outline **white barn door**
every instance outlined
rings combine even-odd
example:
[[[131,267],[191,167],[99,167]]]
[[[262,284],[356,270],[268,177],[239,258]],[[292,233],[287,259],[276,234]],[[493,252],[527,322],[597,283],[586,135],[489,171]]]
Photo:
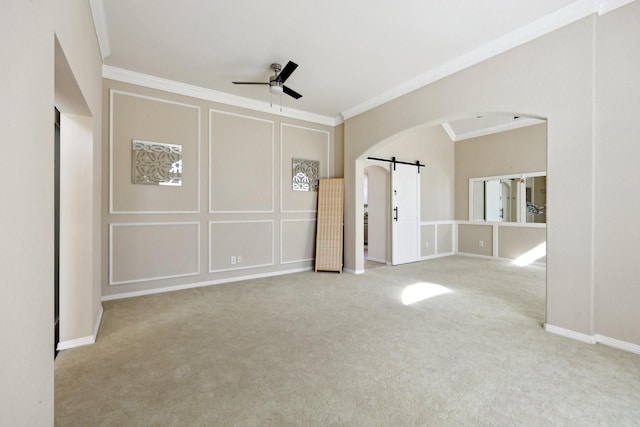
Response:
[[[392,265],[395,265],[419,261],[420,257],[420,178],[417,166],[395,163],[391,169],[392,230]]]

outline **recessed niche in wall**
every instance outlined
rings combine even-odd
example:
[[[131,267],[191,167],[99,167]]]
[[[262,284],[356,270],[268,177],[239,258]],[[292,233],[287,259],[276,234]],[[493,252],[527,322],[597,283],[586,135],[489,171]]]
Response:
[[[132,140],[132,181],[134,184],[182,186],[182,145],[161,143],[137,140]]]
[[[292,160],[292,190],[297,191],[318,191],[319,165],[319,161],[294,158]]]

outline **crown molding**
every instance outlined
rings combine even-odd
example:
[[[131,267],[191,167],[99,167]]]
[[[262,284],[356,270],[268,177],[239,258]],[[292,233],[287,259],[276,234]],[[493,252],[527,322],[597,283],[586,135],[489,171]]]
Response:
[[[631,3],[636,0],[602,0],[598,2],[597,11],[598,15],[603,15],[624,6]]]
[[[455,142],[457,137],[455,132],[454,132],[452,128],[448,122],[445,122],[441,124],[442,127],[447,134],[451,140],[451,141]]]
[[[342,117],[346,120],[425,86],[460,71],[482,62],[507,51],[595,13],[607,12],[635,0],[606,0],[602,1],[586,0],[579,0],[565,7],[534,22],[467,53],[377,96],[346,110],[341,113]]]
[[[214,102],[248,109],[285,117],[297,119],[330,126],[336,126],[343,122],[340,117],[331,117],[289,108],[284,108],[280,111],[271,107],[271,104],[214,90],[175,81],[106,65],[102,66],[102,77],[113,80],[168,92]]]
[[[512,130],[540,124],[545,122],[544,120],[532,118],[526,118],[520,120],[501,124],[465,133],[457,134],[455,132],[448,123],[443,123],[442,126],[453,141],[460,141],[464,140]]]
[[[103,60],[108,57],[111,53],[109,38],[106,19],[106,15],[103,0],[89,0],[89,3],[100,51]]]

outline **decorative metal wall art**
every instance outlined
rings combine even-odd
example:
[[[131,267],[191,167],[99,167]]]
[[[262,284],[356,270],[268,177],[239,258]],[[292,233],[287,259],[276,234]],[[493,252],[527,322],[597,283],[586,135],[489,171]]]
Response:
[[[319,167],[319,161],[293,158],[292,161],[292,189],[295,191],[318,191]]]
[[[177,186],[182,186],[182,145],[161,143],[137,140],[132,140],[132,182],[136,184]]]

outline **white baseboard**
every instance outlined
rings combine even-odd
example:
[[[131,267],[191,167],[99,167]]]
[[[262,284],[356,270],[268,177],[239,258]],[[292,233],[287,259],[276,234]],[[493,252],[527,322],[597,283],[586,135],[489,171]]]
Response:
[[[65,350],[92,344],[96,342],[97,337],[101,324],[103,316],[104,311],[102,305],[100,305],[98,314],[93,330],[93,335],[70,340],[64,341],[59,342],[57,346],[57,350]]]
[[[555,326],[545,323],[544,328],[547,332],[566,337],[583,342],[595,345],[596,341],[594,336],[578,332]]]
[[[71,340],[63,341],[59,342],[57,346],[57,350],[65,350],[73,348],[87,345],[95,343],[95,336],[87,336]]]
[[[608,337],[596,334],[595,338],[597,342],[605,345],[623,350],[638,354],[640,354],[640,345],[635,344]]]
[[[364,269],[360,270],[349,269],[347,268],[343,268],[343,271],[346,273],[358,275],[360,274],[364,274],[365,272],[365,270]]]
[[[454,254],[456,255],[463,256],[467,257],[485,259],[496,259],[496,258],[492,256],[484,255],[469,253],[462,252],[458,252]]]
[[[450,252],[446,253],[441,253],[439,254],[429,255],[421,257],[421,260],[427,260],[441,258],[455,255],[454,252]]]
[[[640,354],[640,345],[635,344],[597,334],[593,335],[589,335],[551,325],[545,323],[544,329],[548,332],[591,344],[601,344],[638,354]]]
[[[222,284],[254,279],[283,275],[314,270],[312,267],[306,267],[304,268],[294,269],[274,272],[227,278],[209,281],[192,283],[152,289],[107,295],[102,297],[103,302],[108,301],[134,297],[148,295],[170,292]]]

